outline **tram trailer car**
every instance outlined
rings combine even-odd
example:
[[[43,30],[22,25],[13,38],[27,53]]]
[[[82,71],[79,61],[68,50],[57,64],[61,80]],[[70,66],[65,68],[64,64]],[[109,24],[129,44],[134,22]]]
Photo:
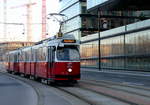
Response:
[[[9,72],[9,52],[8,52],[7,53],[6,52],[4,56],[5,64],[4,62],[6,70]]]
[[[58,38],[50,39],[38,44],[31,47],[23,48],[19,49],[18,53],[19,73],[23,74],[26,76],[30,76],[35,78],[36,79],[44,79],[49,81],[47,82],[52,82],[50,81],[56,82],[60,82],[64,81],[67,82],[71,82],[76,83],[76,81],[80,79],[80,62],[79,45],[79,41],[74,39],[74,37],[70,35],[66,35],[61,38]],[[9,52],[9,56],[13,56],[10,54]],[[11,69],[10,67],[7,68]]]
[[[18,60],[18,50],[13,50],[15,51],[11,51],[6,54],[6,68],[8,72],[12,73],[12,72],[16,74],[19,73],[19,69]]]
[[[25,76],[30,77],[31,73],[31,66],[32,56],[31,51],[32,47],[30,46],[28,47],[22,48],[20,49],[19,58],[19,67],[20,73],[24,75]]]

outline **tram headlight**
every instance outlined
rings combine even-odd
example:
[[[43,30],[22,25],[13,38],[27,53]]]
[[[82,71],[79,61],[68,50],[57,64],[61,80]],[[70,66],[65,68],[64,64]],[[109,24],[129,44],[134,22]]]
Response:
[[[72,69],[70,68],[69,67],[68,72],[72,72]]]

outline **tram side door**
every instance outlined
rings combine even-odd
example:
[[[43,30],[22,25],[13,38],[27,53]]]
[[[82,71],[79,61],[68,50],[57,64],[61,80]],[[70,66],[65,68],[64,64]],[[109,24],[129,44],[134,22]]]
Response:
[[[49,61],[48,66],[48,73],[51,78],[53,76],[54,62],[54,51],[53,47],[49,47],[48,50],[48,63]]]

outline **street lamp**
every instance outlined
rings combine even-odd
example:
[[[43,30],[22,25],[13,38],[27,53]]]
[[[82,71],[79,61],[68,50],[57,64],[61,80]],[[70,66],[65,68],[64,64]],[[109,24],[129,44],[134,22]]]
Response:
[[[101,48],[100,50],[101,46],[100,48],[101,42],[100,30],[101,32],[100,28],[101,30],[101,22],[100,17],[101,19],[100,15],[100,11],[102,10],[98,9],[97,13],[98,11],[98,40],[99,38],[98,42],[98,46],[99,58],[98,63],[99,61],[98,65],[99,63],[99,70],[101,70]]]

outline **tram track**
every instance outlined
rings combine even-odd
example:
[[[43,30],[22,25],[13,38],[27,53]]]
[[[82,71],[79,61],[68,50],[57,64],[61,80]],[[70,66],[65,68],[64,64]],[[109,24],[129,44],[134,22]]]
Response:
[[[147,88],[139,86],[134,86],[122,84],[105,81],[107,82],[104,81],[101,81],[87,80],[82,80],[79,82],[84,83],[97,86],[101,86],[112,89],[120,91],[128,92],[138,95],[146,97],[149,97],[150,99],[150,88]],[[132,90],[129,90],[130,89]],[[140,92],[141,91],[143,92]],[[145,93],[147,94],[144,94]]]
[[[120,100],[119,100],[116,98],[109,96],[105,94],[100,93],[93,91],[92,90],[81,87],[72,87],[64,88],[60,87],[58,88],[64,91],[77,97],[81,98],[89,103],[91,104],[89,105],[139,105],[131,102]]]
[[[107,85],[111,85],[107,83],[108,84],[101,84],[89,83],[89,81],[87,81],[85,82],[89,85],[84,85],[83,87],[83,82],[82,80],[82,85],[80,84],[77,86],[78,88],[93,92],[94,93],[106,96],[109,98],[112,98],[125,103],[129,105],[150,105],[150,100],[149,102],[150,95],[148,94],[145,95],[140,93],[126,90],[117,88],[115,88]],[[68,92],[68,93],[80,98],[82,93],[81,94],[75,93],[77,92],[72,90],[75,88],[72,88],[71,90],[67,88],[67,89],[61,87],[61,89],[59,86],[59,89],[64,90],[62,91]],[[140,87],[138,86],[139,87],[133,86],[124,85],[120,84],[116,84],[123,87],[127,87],[131,88],[132,87],[132,89],[136,89],[143,90],[149,92],[149,88]],[[87,99],[82,97],[82,99],[87,101],[91,103],[93,105],[97,105],[96,103]],[[96,88],[92,86],[93,87],[89,86],[92,85],[90,84],[98,86],[99,87],[103,87],[105,88],[100,88],[98,89],[96,86]],[[111,90],[111,93],[107,92],[108,90],[109,92],[109,89],[113,89],[113,91]],[[99,90],[102,89],[102,91],[97,91]],[[113,85],[117,85],[115,84],[117,83],[113,84]],[[99,104],[98,105],[101,105],[102,104]]]
[[[55,89],[56,88],[71,95],[79,99],[80,99],[85,102],[89,105],[97,105],[95,103],[90,101],[85,98],[79,96],[79,95],[72,93],[74,92],[69,91],[64,88],[60,87],[56,87],[55,85]]]
[[[133,86],[128,86],[120,84],[112,83],[106,82],[106,84],[103,80],[101,84],[101,81],[97,81],[97,83],[94,82],[96,81],[91,81],[87,80],[85,81],[81,80],[79,86],[80,87],[94,92],[105,95],[106,96],[114,98],[132,105],[150,105],[150,101],[149,100],[150,96],[149,93],[150,93],[148,88],[140,87]],[[140,89],[135,91],[137,91],[137,92],[125,89],[120,89],[122,88],[126,88],[124,87],[129,87],[129,88],[133,87],[132,88],[132,90],[136,89]],[[141,93],[140,90],[142,91],[144,90],[146,94],[147,95]],[[117,87],[117,86],[123,86],[118,88]],[[116,86],[112,86],[112,84],[114,85]]]

